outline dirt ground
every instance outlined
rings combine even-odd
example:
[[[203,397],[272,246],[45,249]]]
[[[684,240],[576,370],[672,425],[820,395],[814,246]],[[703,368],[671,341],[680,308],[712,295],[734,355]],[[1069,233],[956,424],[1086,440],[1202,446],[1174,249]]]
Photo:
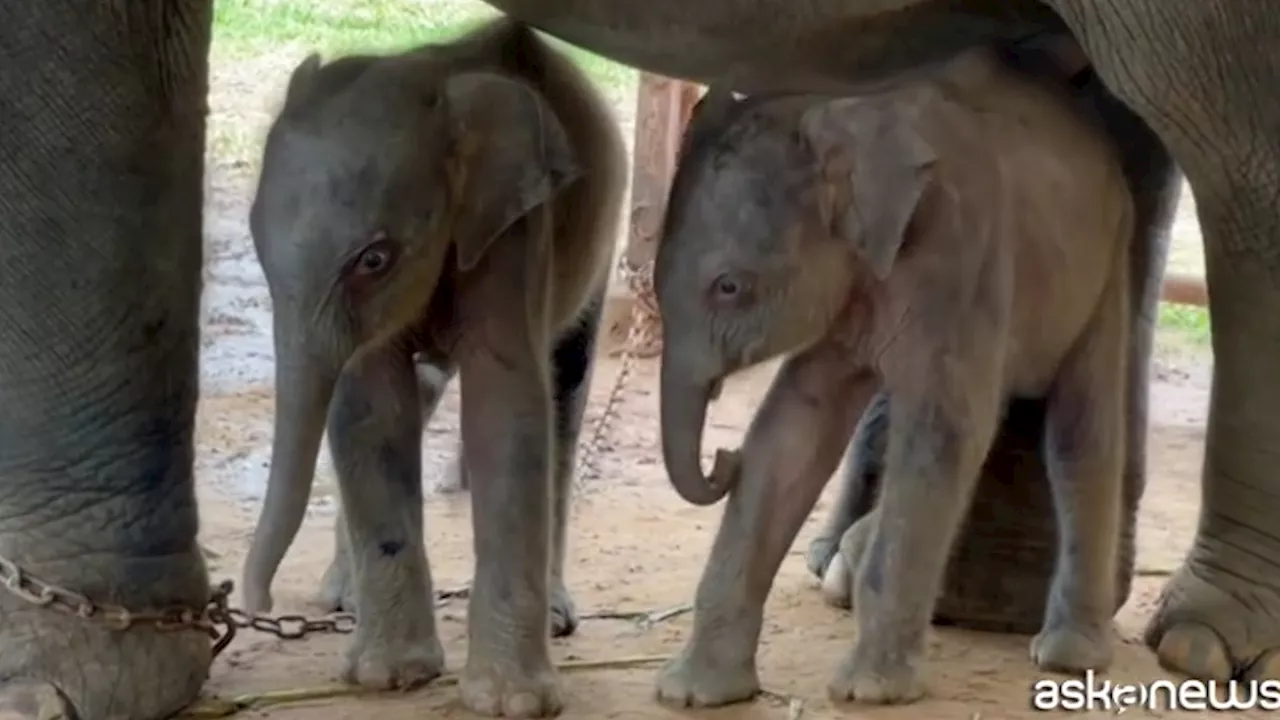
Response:
[[[211,575],[238,579],[267,476],[273,410],[269,299],[246,229],[246,205],[252,186],[245,172],[211,164],[207,243],[203,396],[199,413],[198,484],[202,510],[201,541],[214,551]],[[656,362],[641,361],[625,385],[598,454],[585,463],[596,470],[579,485],[571,531],[570,584],[581,612],[660,610],[690,602],[722,510],[687,506],[666,484],[658,451]],[[742,720],[761,718],[1021,718],[1036,714],[1029,702],[1032,684],[1043,677],[1028,661],[1027,638],[938,629],[931,646],[931,698],[904,708],[833,707],[825,700],[824,683],[854,638],[849,614],[823,605],[802,555],[834,496],[829,488],[781,569],[769,602],[760,652],[760,678],[771,695],[745,705],[698,713],[699,717]],[[1205,354],[1175,349],[1162,351],[1154,384],[1150,450],[1151,477],[1141,515],[1139,564],[1144,573],[1117,621],[1119,643],[1111,680],[1142,683],[1166,676],[1137,639],[1166,573],[1177,566],[1194,533],[1210,365]],[[207,694],[224,697],[335,685],[347,637],[325,635],[292,642],[246,631],[216,662]],[[651,697],[657,661],[627,667],[564,672],[568,719],[629,718],[645,720],[688,716],[659,706]],[[336,488],[324,449],[309,516],[274,585],[277,612],[317,612],[309,600],[331,555]],[[553,642],[555,658],[564,661],[597,661],[673,655],[688,636],[692,617],[685,613],[645,629],[630,621],[586,619],[574,637]],[[244,716],[289,719],[470,717],[460,706],[456,689],[442,680],[425,689],[401,696],[346,697],[246,711]],[[438,589],[467,584],[472,569],[469,497],[429,494],[426,509],[429,555]],[[771,376],[773,368],[761,368],[731,382],[710,414],[707,450],[737,442]],[[424,475],[429,485],[440,475],[453,449],[458,419],[456,387],[447,396],[425,434]],[[460,668],[465,658],[465,601],[454,601],[438,609],[450,668]],[[619,361],[604,358],[598,367],[587,421],[589,434],[616,379]],[[803,700],[803,714],[795,715],[785,699]]]

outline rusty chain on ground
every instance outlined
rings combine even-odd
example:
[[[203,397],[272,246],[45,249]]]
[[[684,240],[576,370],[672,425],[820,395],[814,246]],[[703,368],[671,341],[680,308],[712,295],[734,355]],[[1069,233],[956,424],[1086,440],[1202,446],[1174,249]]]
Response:
[[[331,613],[314,619],[297,613],[273,616],[251,615],[227,603],[234,586],[232,580],[225,580],[211,588],[209,600],[202,609],[176,606],[156,611],[135,612],[118,605],[95,602],[84,595],[39,578],[4,556],[0,556],[0,584],[12,595],[33,605],[98,623],[108,630],[121,631],[147,625],[160,632],[195,631],[208,635],[213,641],[212,653],[215,658],[230,644],[239,629],[250,629],[273,635],[284,640],[301,639],[313,633],[348,634],[355,629],[356,619],[353,613]],[[582,480],[600,478],[600,470],[597,461],[623,389],[637,358],[651,356],[659,338],[660,325],[653,293],[652,262],[633,270],[620,261],[619,268],[635,297],[627,337],[621,352],[621,365],[584,449]],[[466,595],[466,589],[438,592],[436,602]]]
[[[31,604],[98,623],[109,630],[123,631],[140,626],[150,626],[161,633],[189,630],[205,633],[214,641],[212,651],[214,658],[231,643],[239,629],[251,629],[275,635],[282,639],[298,639],[314,632],[349,633],[355,628],[355,616],[349,613],[334,613],[314,620],[294,613],[274,617],[252,616],[226,604],[234,584],[228,579],[211,589],[210,597],[204,608],[198,611],[190,607],[176,606],[157,611],[135,612],[118,605],[95,602],[83,594],[69,590],[31,574],[7,558],[0,556],[0,581],[11,594]]]

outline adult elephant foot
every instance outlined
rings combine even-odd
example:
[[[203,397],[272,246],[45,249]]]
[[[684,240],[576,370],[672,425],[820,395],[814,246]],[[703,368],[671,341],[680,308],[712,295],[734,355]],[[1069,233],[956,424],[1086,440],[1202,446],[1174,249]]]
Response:
[[[1243,575],[1225,571],[1226,567],[1241,567],[1239,562],[1228,562],[1198,547],[1164,588],[1158,605],[1145,630],[1144,642],[1156,652],[1162,667],[1201,679],[1225,680],[1236,678],[1263,680],[1280,678],[1280,591],[1273,585],[1260,585],[1264,573]]]
[[[8,595],[0,597],[0,617],[4,618],[0,648],[0,719],[21,718],[137,718],[147,720],[169,717],[197,698],[209,672],[211,661],[210,637],[199,630],[162,631],[143,622],[124,630],[107,627],[99,618],[85,619],[31,604],[12,602]],[[171,591],[182,607],[200,607],[208,594],[208,584],[193,541],[190,554],[173,558],[103,563],[102,568],[116,570],[120,579],[136,586],[123,601],[116,601],[106,586],[70,576],[68,563],[56,562],[27,565],[34,575],[92,597],[146,611],[165,607],[164,594]],[[163,581],[145,588],[138,579],[153,571]],[[12,541],[0,532],[0,547]],[[48,546],[57,541],[46,537],[40,540]],[[164,507],[159,501],[151,507]]]

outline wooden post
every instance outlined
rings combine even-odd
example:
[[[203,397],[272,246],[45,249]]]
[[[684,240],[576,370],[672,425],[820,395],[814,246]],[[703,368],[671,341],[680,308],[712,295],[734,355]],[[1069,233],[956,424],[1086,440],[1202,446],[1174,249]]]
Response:
[[[665,213],[666,201],[676,164],[679,145],[692,108],[702,94],[702,86],[641,72],[637,90],[634,146],[632,162],[633,170],[627,245],[623,255],[623,263],[627,270],[644,272],[656,253],[656,243]],[[652,307],[655,301],[652,297],[638,298],[633,286],[611,294],[605,310],[604,325],[607,329],[605,353],[615,355],[622,350],[632,329],[632,323],[638,319],[650,340],[643,354],[648,355],[658,351],[659,319],[651,312],[636,312],[638,306]]]
[[[629,268],[641,268],[655,256],[655,244],[665,211],[666,198],[674,171],[679,146],[688,115],[701,93],[701,86],[643,72],[639,79],[637,95],[629,235],[625,258]]]
[[[1180,274],[1166,274],[1163,281],[1161,301],[1167,303],[1182,304],[1200,307],[1208,307],[1207,289],[1204,278]]]

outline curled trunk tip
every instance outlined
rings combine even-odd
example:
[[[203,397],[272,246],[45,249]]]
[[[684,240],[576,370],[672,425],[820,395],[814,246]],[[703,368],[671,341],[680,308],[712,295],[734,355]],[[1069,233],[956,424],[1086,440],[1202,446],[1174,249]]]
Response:
[[[681,380],[677,370],[664,358],[661,374],[662,384],[660,407],[664,464],[671,484],[685,501],[698,506],[708,506],[716,503],[729,492],[737,480],[739,461],[737,452],[717,451],[715,466],[710,476],[704,475],[701,468],[701,438],[707,407],[717,387],[718,382],[688,382]]]

